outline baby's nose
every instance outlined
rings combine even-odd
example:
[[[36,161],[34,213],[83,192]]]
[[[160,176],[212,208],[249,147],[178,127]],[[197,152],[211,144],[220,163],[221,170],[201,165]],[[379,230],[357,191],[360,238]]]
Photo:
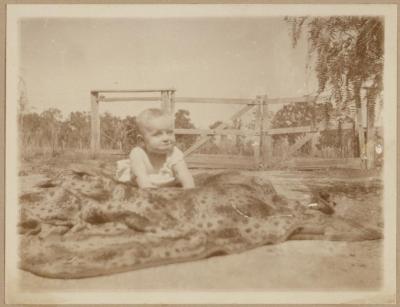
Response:
[[[172,138],[169,134],[165,133],[162,135],[163,142],[164,141],[170,141]]]

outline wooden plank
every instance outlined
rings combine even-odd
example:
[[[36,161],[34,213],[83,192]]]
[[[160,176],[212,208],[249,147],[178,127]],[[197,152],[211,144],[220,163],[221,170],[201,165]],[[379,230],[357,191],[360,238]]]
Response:
[[[221,161],[210,161],[206,162],[206,161],[202,162],[189,160],[185,162],[189,167],[210,168],[208,167],[215,168],[229,168],[250,169],[256,169],[256,165],[254,161],[250,163],[228,163]]]
[[[291,155],[298,150],[308,142],[312,140],[315,136],[315,131],[314,133],[310,133],[304,136],[297,140],[295,144],[290,147],[288,151],[284,156],[286,158]],[[324,131],[325,130],[327,130],[330,128],[325,126],[325,123],[321,123],[316,126],[317,131],[322,128],[325,127]],[[311,127],[310,125],[310,129],[315,129]]]
[[[255,116],[255,131],[259,132],[260,137],[258,139],[254,147],[254,161],[256,165],[260,165],[261,161],[261,155],[262,151],[261,146],[262,141],[261,138],[261,133],[263,128],[262,125],[262,106],[260,103],[257,107],[257,112]],[[258,96],[258,102],[262,102]]]
[[[169,92],[167,91],[162,91],[161,94],[161,108],[165,113],[170,114],[171,111],[169,110],[171,109],[170,106]]]
[[[227,155],[220,155],[198,154],[193,154],[187,157],[186,156],[186,161],[189,167],[210,168],[227,168],[250,169],[254,169],[256,165],[254,161],[253,157],[249,156]]]
[[[310,133],[306,135],[299,138],[294,145],[291,146],[287,152],[283,157],[282,160],[285,159],[291,155],[298,150],[308,142],[313,140],[314,138],[314,142],[316,142],[315,138],[316,138],[315,134],[320,131],[333,130],[337,130],[337,127],[326,127],[324,122],[320,123],[316,126],[315,131],[310,125],[308,128]],[[342,129],[352,129],[352,124],[343,124]],[[306,128],[304,127],[300,127],[301,128]],[[299,128],[299,127],[295,127],[295,128]]]
[[[258,102],[254,99],[248,99],[228,98],[205,98],[185,97],[176,97],[175,100],[178,103],[207,103],[228,104],[239,104],[256,105],[257,103]]]
[[[186,162],[189,167],[210,168],[226,168],[247,169],[252,169],[256,168],[256,164],[255,164],[253,159],[247,160],[248,161],[232,160],[228,161],[226,160],[218,159],[214,159],[199,161],[199,160],[188,157],[186,160]]]
[[[227,98],[206,98],[184,97],[177,97],[175,101],[182,103],[186,102],[189,103],[217,103],[240,104],[257,104],[257,101],[254,99],[249,99]],[[302,96],[300,97],[275,98],[269,98],[268,101],[269,104],[281,104],[298,103],[302,103],[306,102],[311,98],[308,96]]]
[[[102,102],[116,102],[133,101],[131,102],[140,101],[154,101],[156,102],[161,100],[161,98],[159,97],[113,97],[111,98],[99,97],[99,101]]]
[[[264,131],[268,134],[273,135],[284,134],[301,133],[310,132],[312,131],[312,127],[310,126],[300,126],[298,127],[277,128],[271,129]]]
[[[264,167],[268,167],[271,161],[273,152],[273,144],[271,135],[268,133],[263,135],[262,140],[262,147],[263,157],[262,162],[264,166]],[[262,123],[262,128],[263,132],[264,130],[268,131],[270,128],[271,124],[271,120],[269,117],[269,106],[270,100],[265,96],[263,97],[263,102],[262,106],[263,110],[262,112],[263,116]]]
[[[99,104],[97,100],[98,96],[98,94],[97,93],[92,91],[91,94],[91,149],[92,157],[94,158],[98,152],[100,148],[100,127],[99,108]]]
[[[180,129],[174,129],[175,134],[179,134],[200,135],[238,135],[255,136],[260,135],[260,132],[254,131],[256,130],[244,129],[213,129],[184,129],[178,128]]]
[[[316,113],[316,98],[314,99],[312,99],[308,96],[309,101],[308,102],[311,108],[312,114],[311,125],[311,129],[314,131],[315,131],[317,126]],[[317,145],[319,141],[320,137],[320,133],[319,132],[313,132],[313,135],[311,139],[311,153],[310,151],[311,156],[316,156],[318,151]]]
[[[268,104],[281,104],[298,103],[303,103],[308,102],[311,98],[312,100],[313,96],[302,96],[298,97],[294,97],[276,98],[268,98]]]
[[[358,169],[362,168],[361,158],[338,158],[334,159],[314,158],[296,158],[285,162],[285,167],[296,168],[310,169],[317,168],[341,168]]]
[[[318,150],[317,146],[320,136],[320,132],[312,132],[313,135],[311,141],[311,154],[312,156],[316,156]]]
[[[364,160],[366,156],[365,139],[363,123],[362,107],[363,105],[362,103],[360,108],[357,108],[357,112],[356,116],[358,135],[359,149],[359,153],[362,160]]]
[[[153,92],[172,91],[176,90],[172,88],[166,88],[164,89],[143,89],[127,90],[104,89],[99,89],[93,90],[93,92],[102,93],[138,93]]]
[[[326,128],[325,123],[319,123],[315,128],[315,129],[311,126],[287,127],[289,128],[277,128],[266,130],[265,133],[273,135],[282,134],[303,133],[322,131],[335,130],[337,130],[337,127],[331,126],[331,125],[327,127]],[[342,125],[342,130],[349,129],[353,129],[353,125],[351,123],[347,123]]]
[[[291,146],[288,151],[284,156],[286,157],[290,156],[295,152],[298,150],[308,142],[315,136],[313,135],[315,134],[311,133],[299,138],[294,145]]]
[[[373,95],[374,88],[367,88],[366,112],[367,127],[366,140],[366,155],[367,159],[366,164],[367,169],[371,169],[375,167],[375,131],[374,127],[375,117],[375,95]]]
[[[207,136],[203,137],[194,144],[187,149],[184,153],[185,157],[186,156],[198,149],[200,147],[207,142],[210,138],[210,136]],[[253,105],[247,105],[247,106],[241,109],[232,116],[231,117],[229,120],[232,121],[241,116],[253,108]],[[216,128],[220,129],[224,129],[229,125],[226,123],[221,123]]]
[[[247,158],[246,159],[240,158],[235,158],[227,159],[219,158],[216,154],[215,157],[202,158],[198,157],[189,156],[185,158],[185,161],[193,163],[211,163],[232,164],[254,164],[254,160],[253,157]]]
[[[187,164],[190,169],[196,168],[207,169],[241,169],[252,170],[256,169],[256,165],[255,167],[254,163],[250,165],[242,165],[236,164],[238,165],[230,164],[222,164],[218,163],[212,164],[208,164],[204,163],[200,164],[194,163],[189,163]]]
[[[175,113],[175,92],[174,90],[170,92],[170,98],[169,96],[170,101],[170,105],[171,109],[170,108],[171,115],[174,115]],[[175,120],[174,121],[175,123]]]
[[[230,163],[230,161],[240,162],[247,163],[253,163],[254,161],[252,156],[229,155],[218,154],[193,154],[189,156],[185,159],[189,159],[192,161],[205,161],[209,162],[216,161],[221,162]]]

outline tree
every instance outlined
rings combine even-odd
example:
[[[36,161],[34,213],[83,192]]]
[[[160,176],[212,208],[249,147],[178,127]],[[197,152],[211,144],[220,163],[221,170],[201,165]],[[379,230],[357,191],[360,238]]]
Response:
[[[90,124],[90,117],[88,113],[84,112],[77,111],[70,113],[69,120],[65,130],[64,131],[65,137],[69,139],[67,140],[71,143],[72,147],[77,147],[80,149],[86,148],[89,146]]]
[[[296,103],[292,104],[284,105],[273,117],[271,124],[272,128],[283,128],[308,126],[325,122],[333,112],[333,106],[331,103],[321,104],[317,104],[313,106],[308,103]],[[347,117],[338,122],[338,129],[337,133],[327,130],[321,132],[317,148],[321,149],[323,147],[334,147],[340,152],[344,151],[344,141],[353,139],[353,131],[348,131],[345,133],[341,130],[342,122],[349,123],[353,121]],[[289,134],[282,134],[274,135],[273,138],[274,142],[278,144],[286,141],[288,145],[294,144],[299,137],[303,137],[305,133],[291,133]],[[306,146],[303,146],[300,151],[308,154],[311,148],[310,143]],[[351,143],[351,147],[354,148],[355,144]]]
[[[190,112],[186,110],[180,109],[175,113],[175,128],[191,129],[195,129],[195,125],[191,122],[190,116]],[[176,138],[176,142],[178,146],[179,147],[185,149],[189,148],[196,140],[196,136],[194,135],[177,135]]]
[[[341,17],[288,17],[284,19],[291,25],[291,35],[294,48],[303,32],[306,32],[309,45],[308,53],[309,57],[309,65],[313,65],[318,81],[318,96],[324,93],[329,94],[325,102],[334,104],[337,118],[341,120],[345,117],[352,117],[355,109],[358,123],[361,123],[361,104],[363,88],[367,88],[367,105],[369,118],[373,119],[378,98],[383,89],[383,75],[384,53],[383,49],[384,35],[384,26],[383,19],[379,17],[355,16]],[[361,134],[359,142],[363,142]]]
[[[60,110],[56,108],[51,108],[44,111],[40,114],[41,120],[40,119],[41,125],[41,139],[47,141],[50,146],[52,150],[52,154],[55,154],[58,143],[58,135],[60,131],[60,122],[62,118],[62,114]]]
[[[129,152],[137,143],[138,130],[135,116],[128,116],[122,121],[123,125],[123,133],[122,137],[123,151],[125,152]]]
[[[378,17],[350,17],[289,17],[284,19],[292,26],[291,32],[293,45],[295,47],[302,33],[307,32],[309,47],[309,59],[314,58],[314,68],[316,72],[318,81],[318,94],[326,91],[330,92],[338,111],[345,111],[349,102],[354,102],[357,108],[360,108],[362,87],[368,85],[371,90],[368,94],[376,97],[383,90],[383,67],[384,55],[383,51],[384,29],[383,20]]]
[[[39,114],[35,112],[31,113],[20,114],[20,115],[22,119],[22,123],[19,128],[21,137],[22,146],[26,147],[27,146],[34,145],[38,146],[38,137],[40,133],[41,123],[41,119]]]
[[[23,132],[24,128],[24,116],[27,111],[28,107],[28,103],[26,85],[25,80],[20,76],[18,80],[18,96],[19,94],[18,101],[18,134],[20,147],[24,145],[24,136]]]

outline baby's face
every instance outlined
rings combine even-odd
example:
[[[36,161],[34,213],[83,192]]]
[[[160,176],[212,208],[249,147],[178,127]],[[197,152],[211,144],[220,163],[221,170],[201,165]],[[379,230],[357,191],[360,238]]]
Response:
[[[171,118],[167,116],[163,116],[158,118],[152,119],[146,124],[143,135],[144,140],[145,144],[147,150],[154,153],[158,153],[162,154],[170,152],[172,150],[175,143],[175,137]]]

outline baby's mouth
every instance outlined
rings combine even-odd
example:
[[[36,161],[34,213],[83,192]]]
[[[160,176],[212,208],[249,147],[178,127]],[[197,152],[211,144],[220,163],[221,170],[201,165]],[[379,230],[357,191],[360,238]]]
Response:
[[[167,148],[167,149],[173,146],[173,143],[171,142],[167,143],[163,143],[162,146],[161,144],[162,148]]]

